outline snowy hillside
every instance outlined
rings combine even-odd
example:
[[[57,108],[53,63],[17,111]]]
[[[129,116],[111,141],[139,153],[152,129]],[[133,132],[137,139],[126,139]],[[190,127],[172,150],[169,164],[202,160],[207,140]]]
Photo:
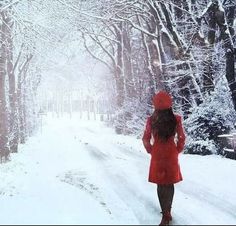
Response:
[[[21,146],[18,154],[11,155],[12,160],[6,164],[0,165],[0,207],[0,214],[1,224],[138,224],[149,225],[158,224],[161,218],[158,200],[156,194],[156,186],[147,182],[149,162],[150,158],[145,152],[140,140],[130,136],[116,135],[112,129],[105,126],[102,122],[96,121],[79,120],[74,117],[55,118],[48,116],[44,121],[43,130],[30,139],[26,145]],[[231,160],[216,156],[205,157],[188,155],[181,155],[180,160],[184,181],[176,185],[173,209],[173,224],[189,225],[212,224],[236,225],[236,184],[235,179],[236,161]]]

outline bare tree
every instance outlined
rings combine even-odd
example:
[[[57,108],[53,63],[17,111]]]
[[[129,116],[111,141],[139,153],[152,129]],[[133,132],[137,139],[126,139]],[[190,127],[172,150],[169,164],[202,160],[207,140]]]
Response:
[[[235,3],[231,2],[227,14],[221,4],[218,0],[212,0],[208,5],[201,15],[200,19],[205,18],[206,15],[208,18],[209,31],[208,32],[208,40],[210,45],[214,45],[216,42],[216,34],[217,28],[219,28],[220,34],[219,40],[222,40],[223,46],[225,50],[226,64],[226,77],[230,89],[235,110],[236,110],[236,89],[235,66],[235,56],[233,40],[232,36],[234,33],[233,24],[235,13]],[[212,77],[212,66],[210,66],[208,74]],[[205,80],[209,79],[209,77],[206,77]],[[207,81],[204,83],[208,84]],[[212,61],[211,59],[208,61]],[[213,63],[208,62],[211,64]],[[226,3],[226,1],[223,2]]]

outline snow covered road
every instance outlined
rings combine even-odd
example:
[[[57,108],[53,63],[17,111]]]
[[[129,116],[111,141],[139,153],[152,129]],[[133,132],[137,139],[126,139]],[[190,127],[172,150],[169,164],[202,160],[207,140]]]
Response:
[[[66,117],[62,118],[47,117],[42,132],[33,137],[24,145],[20,147],[20,153],[12,155],[12,161],[0,166],[0,204],[0,214],[1,224],[138,224],[149,225],[158,224],[160,220],[160,211],[156,193],[156,186],[147,182],[149,162],[149,156],[145,153],[140,140],[130,136],[116,135],[112,129],[105,126],[102,122],[96,121],[78,120],[75,115],[72,119]],[[236,184],[235,179],[236,161],[226,159],[216,156],[201,157],[199,156],[181,155],[180,158],[184,181],[176,185],[175,199],[173,205],[173,224],[190,225],[219,224],[236,225]]]

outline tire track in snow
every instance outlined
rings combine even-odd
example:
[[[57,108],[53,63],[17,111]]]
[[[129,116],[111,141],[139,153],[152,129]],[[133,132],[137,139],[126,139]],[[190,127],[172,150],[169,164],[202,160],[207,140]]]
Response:
[[[95,160],[104,161],[106,161],[107,160],[109,156],[103,152],[99,149],[94,146],[90,145],[91,144],[86,143],[86,149]]]
[[[82,171],[68,171],[67,173],[60,177],[63,183],[67,183],[78,188],[83,191],[87,193],[99,203],[111,217],[113,219],[117,219],[117,222],[122,224],[137,224],[137,221],[131,213],[121,201],[117,195],[107,184],[107,178],[102,175],[101,177],[101,173],[104,169],[104,164],[100,163],[108,162],[109,156],[95,147],[90,145],[85,141],[84,146],[83,152],[88,154],[89,159],[91,159],[88,164],[93,164],[95,167],[95,171],[93,171],[94,169],[87,171],[86,168]],[[93,173],[95,172],[95,179]],[[99,166],[99,169],[96,167]],[[117,209],[119,210],[117,213]]]
[[[111,178],[112,178],[111,181],[115,181],[117,186],[111,185],[116,192],[119,196],[132,210],[134,214],[141,224],[147,225],[148,224],[154,224],[150,222],[158,222],[158,217],[160,217],[160,211],[157,207],[157,200],[153,195],[153,199],[151,199],[146,195],[145,195],[144,191],[136,188],[135,184],[131,184],[126,178],[125,180],[125,175],[110,174]]]
[[[220,212],[227,213],[232,217],[236,219],[236,214],[235,209],[236,211],[236,205],[234,205],[226,200],[221,198],[221,197],[216,195],[212,192],[209,192],[207,187],[205,187],[201,184],[196,184],[196,183],[192,181],[188,181],[194,189],[184,186],[179,186],[179,191],[195,199],[197,199],[203,202],[204,203],[212,206],[212,208],[220,210]]]
[[[109,185],[124,203],[130,208],[137,219],[140,223],[145,225],[150,224],[154,224],[150,222],[158,222],[158,217],[160,217],[160,211],[157,207],[158,200],[154,196],[151,200],[141,188],[139,189],[130,181],[127,180],[127,174],[123,171],[119,169],[119,166],[116,161],[99,149],[91,145],[86,145],[86,149],[90,155],[91,158],[95,160],[97,165],[98,164],[102,166],[101,168],[104,172],[106,176],[105,177]],[[111,170],[114,168],[116,170]],[[119,172],[119,174],[116,173]]]

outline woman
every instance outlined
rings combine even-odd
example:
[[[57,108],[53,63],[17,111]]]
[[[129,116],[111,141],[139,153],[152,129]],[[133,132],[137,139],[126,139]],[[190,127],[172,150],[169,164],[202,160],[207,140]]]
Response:
[[[181,116],[174,114],[172,110],[172,98],[168,93],[164,91],[159,91],[153,98],[153,103],[155,110],[151,116],[147,120],[144,134],[142,139],[145,148],[147,152],[151,154],[151,159],[149,175],[149,182],[157,184],[157,192],[160,205],[162,212],[162,219],[160,225],[168,225],[172,218],[171,213],[171,209],[174,193],[174,184],[178,182],[182,181],[182,177],[178,161],[178,155],[183,149],[185,142],[185,136],[184,131],[182,125],[182,121]],[[177,132],[177,145],[175,142],[175,136]],[[151,144],[151,140],[154,140],[153,144]]]

